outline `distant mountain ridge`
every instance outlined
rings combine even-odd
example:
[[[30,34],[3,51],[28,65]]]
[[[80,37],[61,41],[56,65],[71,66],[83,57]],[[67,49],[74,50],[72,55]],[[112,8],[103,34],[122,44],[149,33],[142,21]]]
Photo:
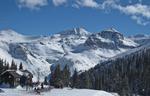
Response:
[[[133,49],[143,45],[143,43],[138,43],[140,42],[135,39],[135,37],[130,38],[126,37],[118,31],[116,29],[112,28],[107,29],[101,32],[93,33],[87,31],[83,28],[74,28],[72,29],[60,32],[56,34],[49,36],[38,37],[26,36],[20,34],[12,30],[4,30],[0,31],[0,57],[9,61],[10,63],[13,58],[18,64],[22,62],[24,67],[28,69],[33,73],[35,77],[34,79],[36,80],[37,72],[39,68],[40,70],[40,75],[44,77],[50,73],[50,66],[53,65],[60,64],[62,68],[67,64],[70,68],[70,72],[71,70],[72,74],[74,69],[77,69],[77,71],[81,71],[87,70],[101,62],[105,61],[123,52],[125,52],[131,49]],[[150,40],[148,37],[146,40]]]

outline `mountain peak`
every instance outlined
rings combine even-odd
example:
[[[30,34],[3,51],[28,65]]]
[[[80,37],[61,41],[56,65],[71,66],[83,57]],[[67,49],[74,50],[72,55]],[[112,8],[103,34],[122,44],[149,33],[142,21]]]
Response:
[[[94,48],[96,47],[110,49],[118,50],[120,48],[130,48],[134,47],[135,43],[131,40],[127,40],[120,32],[113,28],[108,28],[110,29],[107,29],[103,31],[92,35],[87,39],[85,44],[91,47],[95,47]]]
[[[108,39],[124,39],[124,38],[123,34],[116,30],[117,29],[111,28],[107,28],[109,29],[104,30],[100,33],[101,35],[101,37]]]
[[[119,31],[112,27],[112,28],[105,29],[104,31],[111,32],[118,32],[119,34]]]
[[[2,30],[0,31],[0,35],[5,36],[20,36],[22,35],[18,33],[11,29],[4,29],[6,30]]]
[[[61,35],[67,35],[65,36],[71,35],[84,36],[88,35],[90,33],[83,28],[81,27],[77,27],[79,28],[75,28],[64,31],[57,33]]]

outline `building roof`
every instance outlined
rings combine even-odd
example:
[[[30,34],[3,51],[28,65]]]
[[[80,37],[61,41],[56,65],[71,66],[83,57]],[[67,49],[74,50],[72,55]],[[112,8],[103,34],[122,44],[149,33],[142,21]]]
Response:
[[[1,74],[0,75],[1,76],[5,74],[5,73],[9,73],[10,74],[14,77],[19,78],[22,76],[20,75],[14,70],[7,70],[5,71]]]
[[[33,75],[30,71],[26,70],[20,70],[24,73],[26,73],[33,77]]]

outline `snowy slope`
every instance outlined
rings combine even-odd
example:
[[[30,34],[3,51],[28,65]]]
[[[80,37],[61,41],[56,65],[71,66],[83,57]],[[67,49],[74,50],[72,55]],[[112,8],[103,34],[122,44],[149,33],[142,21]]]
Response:
[[[35,76],[34,75],[34,80],[36,80],[37,72],[38,71],[40,71],[40,75],[44,77],[50,73],[50,66],[60,64],[62,68],[67,64],[68,64],[72,73],[74,69],[77,69],[77,71],[82,71],[87,70],[101,62],[119,54],[123,52],[126,52],[127,50],[135,48],[139,46],[140,45],[133,40],[124,36],[116,30],[112,28],[96,33],[91,33],[82,28],[74,28],[72,29],[60,32],[51,36],[42,37],[38,36],[37,37],[31,36],[25,36],[15,32],[16,31],[10,30],[4,30],[0,31],[0,57],[10,62],[13,58],[18,64],[22,62],[24,67],[30,70]]]
[[[41,95],[39,96],[116,96],[118,95],[114,95],[110,93],[103,91],[94,90],[84,89],[71,89],[66,88],[62,89],[53,89],[50,91],[41,93]],[[26,89],[2,89],[6,92],[2,93],[0,93],[0,96],[36,96],[38,95],[34,92],[28,92],[24,90]]]
[[[18,42],[16,43],[21,42],[32,42],[37,40],[41,38],[38,36],[25,36],[14,31],[15,30],[8,29],[6,30],[4,30],[0,31],[0,41],[9,42]]]
[[[125,52],[123,52],[109,59],[110,60],[114,60],[118,58],[125,58],[129,56],[138,52],[139,53],[146,50],[150,49],[150,42],[148,42],[142,46],[132,49],[129,50]]]
[[[138,34],[134,36],[129,36],[129,38],[137,43],[141,44],[139,45],[144,45],[150,42],[150,36],[148,35],[140,34]]]

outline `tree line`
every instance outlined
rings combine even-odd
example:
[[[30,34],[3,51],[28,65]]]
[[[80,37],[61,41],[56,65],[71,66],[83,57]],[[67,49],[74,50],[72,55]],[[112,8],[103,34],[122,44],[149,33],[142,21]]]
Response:
[[[97,65],[93,68],[80,74],[75,70],[73,75],[71,77],[70,74],[69,69],[67,65],[65,66],[63,70],[61,70],[60,65],[57,66],[55,70],[52,74],[51,79],[50,81],[51,85],[58,87],[62,85],[67,87],[69,85],[70,87],[77,88],[84,88],[91,89],[102,90],[110,92],[115,92],[119,94],[121,96],[133,96],[133,94],[136,96],[140,95],[141,96],[149,96],[150,94],[150,49],[143,48],[145,49],[136,52],[129,55],[126,55],[122,57],[117,58],[114,60],[110,60]]]
[[[64,65],[66,66],[61,70],[60,65],[58,64],[55,69],[55,70],[51,72],[51,76],[49,81],[50,85],[56,87],[57,88],[70,87],[74,88],[79,85],[79,76],[77,70],[75,70],[73,75],[71,77],[71,73],[69,68],[68,65]]]
[[[150,94],[150,49],[148,49],[144,48],[144,49],[131,54],[120,58],[116,58],[115,60],[111,60],[104,62],[89,70],[79,75],[79,85],[78,85],[74,87],[81,88],[86,88],[90,89],[103,90],[111,92],[115,92],[120,94],[120,96],[133,96],[133,94],[136,96],[140,95],[143,96],[149,96]]]

